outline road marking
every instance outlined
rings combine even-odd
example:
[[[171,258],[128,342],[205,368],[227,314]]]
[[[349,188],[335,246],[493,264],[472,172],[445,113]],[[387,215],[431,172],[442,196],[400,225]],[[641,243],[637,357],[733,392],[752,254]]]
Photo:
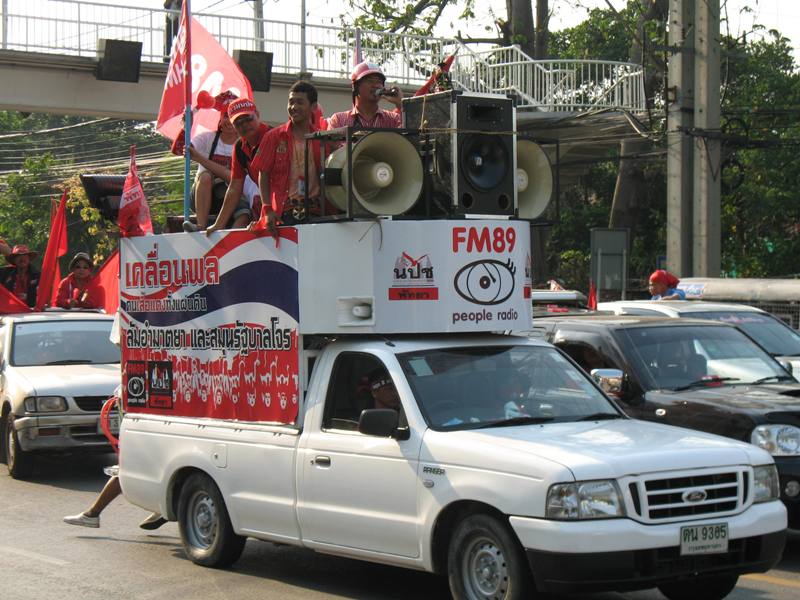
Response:
[[[51,557],[38,553],[5,546],[0,546],[0,553],[13,554],[32,559],[37,560],[58,566],[66,566],[70,562]]]
[[[800,581],[787,579],[770,575],[756,574],[744,575],[742,579],[754,580],[775,585],[796,588],[800,589]]]

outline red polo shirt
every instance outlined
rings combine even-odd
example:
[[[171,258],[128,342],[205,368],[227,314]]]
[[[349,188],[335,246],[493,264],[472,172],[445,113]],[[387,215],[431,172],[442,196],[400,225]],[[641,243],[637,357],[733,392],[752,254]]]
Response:
[[[258,172],[263,172],[269,174],[270,193],[272,208],[278,216],[282,216],[284,204],[290,194],[289,185],[291,172],[292,154],[295,143],[290,120],[283,125],[270,130],[262,139],[255,158],[251,163],[251,168]],[[320,141],[314,140],[311,144],[317,174],[320,174]],[[314,124],[310,124],[309,133],[318,131]]]
[[[240,139],[234,147],[232,158],[231,179],[244,179],[246,173],[237,155],[236,146],[240,145],[247,159],[247,172],[254,182],[258,183],[258,169],[254,168],[253,163],[256,159],[260,151],[260,146],[265,136],[270,129],[268,125],[262,122],[260,125],[258,133],[258,139],[255,145],[251,146],[246,140]]]
[[[373,118],[369,120],[362,115],[355,106],[349,111],[338,112],[332,115],[328,120],[328,128],[331,129],[349,126],[354,126],[358,123],[361,127],[368,128],[400,128],[402,124],[402,113],[397,109],[390,111],[379,109]]]

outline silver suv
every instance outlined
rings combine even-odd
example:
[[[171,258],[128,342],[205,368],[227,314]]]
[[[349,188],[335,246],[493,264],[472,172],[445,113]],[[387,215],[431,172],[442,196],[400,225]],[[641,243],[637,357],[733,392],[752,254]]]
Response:
[[[36,453],[81,450],[109,451],[110,447],[99,425],[99,414],[103,403],[114,391],[120,380],[120,350],[108,339],[114,321],[111,316],[95,312],[49,311],[41,313],[7,315],[0,318],[0,457],[6,463],[10,474],[13,478],[23,478],[31,474]]]

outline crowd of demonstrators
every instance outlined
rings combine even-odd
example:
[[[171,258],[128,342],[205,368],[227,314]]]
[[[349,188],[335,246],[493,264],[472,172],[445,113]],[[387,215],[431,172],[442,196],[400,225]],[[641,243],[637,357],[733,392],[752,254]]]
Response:
[[[30,307],[35,307],[40,274],[30,262],[38,256],[39,252],[29,250],[27,246],[23,244],[16,245],[12,248],[5,240],[0,239],[0,251],[10,265],[0,268],[0,282],[20,300]]]
[[[328,120],[328,125],[330,129],[349,126],[353,127],[374,128],[400,128],[403,121],[401,112],[403,93],[400,88],[385,89],[386,78],[380,67],[376,64],[367,62],[360,62],[353,70],[351,75],[353,106],[351,110],[334,113]],[[380,100],[388,101],[396,107],[392,112],[379,108]]]
[[[71,260],[69,264],[69,273],[58,285],[56,306],[67,309],[101,309],[105,304],[105,295],[103,287],[97,283],[92,272],[93,262],[88,254],[84,252],[78,252]]]
[[[686,296],[684,291],[677,288],[679,280],[674,274],[662,269],[653,272],[649,278],[649,290],[651,294],[651,300],[685,300]]]
[[[227,111],[230,103],[238,99],[233,93],[225,91],[214,98],[214,107],[220,114],[217,130],[200,133],[192,139],[188,152],[191,159],[199,165],[191,191],[191,207],[196,216],[197,225],[186,222],[183,227],[189,231],[203,230],[207,227],[210,214],[219,214],[231,180],[232,157],[234,147],[238,139],[237,132],[229,119]],[[258,188],[254,180],[247,175],[244,179],[242,193],[232,215],[234,227],[243,227],[247,225],[254,210],[260,210],[260,199],[258,195]]]
[[[266,123],[261,122],[259,113],[253,101],[244,97],[231,102],[228,106],[228,117],[239,137],[234,146],[231,167],[231,179],[220,210],[214,223],[206,229],[206,233],[225,229],[230,218],[235,214],[244,190],[245,177],[249,175],[254,182],[258,181],[258,171],[253,168],[253,162],[257,157],[261,141],[270,128]],[[249,214],[234,222],[234,227],[245,227],[250,221]]]

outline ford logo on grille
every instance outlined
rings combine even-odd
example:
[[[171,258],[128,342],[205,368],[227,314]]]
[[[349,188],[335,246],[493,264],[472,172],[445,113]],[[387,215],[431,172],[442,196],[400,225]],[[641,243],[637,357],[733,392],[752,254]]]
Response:
[[[707,497],[707,491],[700,489],[695,490],[688,490],[682,494],[682,498],[684,502],[692,503],[696,503],[704,501]]]

